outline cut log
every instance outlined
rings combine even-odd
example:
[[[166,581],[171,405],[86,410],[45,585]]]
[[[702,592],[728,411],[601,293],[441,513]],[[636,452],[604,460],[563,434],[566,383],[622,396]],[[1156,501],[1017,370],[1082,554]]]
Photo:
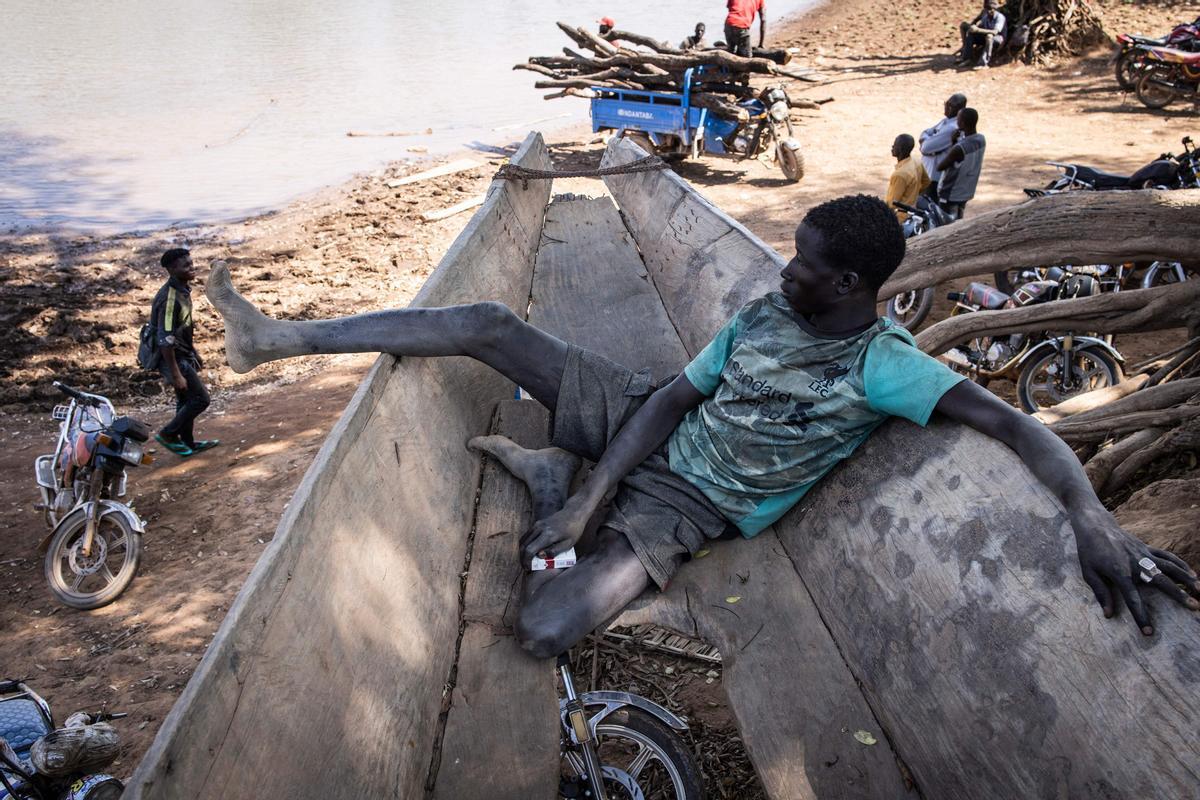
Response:
[[[479,206],[483,204],[486,198],[484,194],[463,201],[450,207],[438,210],[429,211],[422,213],[421,218],[424,222],[429,222],[442,220]]]
[[[981,214],[935,230],[909,242],[906,257],[894,275],[881,289],[879,297],[891,297],[905,291],[936,285],[950,279],[1014,269],[1073,264],[1116,264],[1125,262],[1162,260],[1183,261],[1200,260],[1200,242],[1193,232],[1200,229],[1200,190],[1168,191],[1150,190],[1123,192],[1068,192]]]
[[[1193,418],[1168,431],[1150,444],[1135,451],[1114,468],[1105,486],[1106,492],[1114,492],[1126,487],[1136,473],[1159,459],[1164,458],[1179,452],[1200,450],[1200,424]]]
[[[919,348],[932,355],[940,354],[956,344],[976,337],[1032,331],[1071,331],[1101,333],[1114,333],[1200,327],[1200,280],[1190,280],[1182,283],[1148,289],[1119,292],[1003,310],[974,312],[948,318],[922,331],[916,338]]]
[[[1200,404],[1184,404],[1168,408],[1134,412],[1104,418],[1100,423],[1090,420],[1077,421],[1068,419],[1050,426],[1051,430],[1069,443],[1086,442],[1102,442],[1108,439],[1151,427],[1164,427],[1189,420],[1200,416]]]
[[[1102,426],[1107,418],[1135,412],[1148,411],[1166,408],[1193,400],[1200,392],[1200,378],[1195,378],[1171,382],[1129,393],[1124,396],[1111,398],[1106,404],[1090,409],[1081,409],[1067,418],[1063,424],[1089,422]],[[1080,400],[1093,394],[1101,394],[1109,390],[1099,390],[1072,399]],[[1114,389],[1126,384],[1133,384],[1137,379],[1131,380],[1110,388]],[[1137,376],[1143,380],[1147,376]],[[1058,406],[1048,411],[1053,412]]]
[[[420,182],[430,179],[454,174],[484,166],[481,162],[471,159],[458,159],[434,168],[400,178],[388,181],[384,184],[389,188],[395,188]]]
[[[1087,392],[1069,399],[1052,407],[1031,415],[1036,419],[1048,424],[1088,411],[1103,407],[1140,389],[1150,376],[1144,375],[1137,375],[1115,385]]]
[[[1106,487],[1113,470],[1123,461],[1137,451],[1151,444],[1159,438],[1163,432],[1163,428],[1148,428],[1129,435],[1110,446],[1100,451],[1084,465],[1085,472],[1094,490],[1102,497],[1107,494]]]

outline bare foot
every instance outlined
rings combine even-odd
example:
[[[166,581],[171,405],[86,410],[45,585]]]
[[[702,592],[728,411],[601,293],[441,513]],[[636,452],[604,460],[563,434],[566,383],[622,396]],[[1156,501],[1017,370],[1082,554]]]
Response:
[[[531,450],[523,448],[504,436],[492,435],[472,438],[467,444],[470,449],[486,453],[496,459],[512,474],[528,486],[536,510],[548,508],[559,509],[568,497],[570,484],[581,463],[577,456],[558,448]]]
[[[223,317],[225,325],[226,361],[236,373],[246,373],[265,361],[270,360],[269,356],[258,351],[257,346],[267,328],[276,322],[263,314],[235,290],[232,284],[228,267],[224,261],[214,261],[206,284],[205,292],[208,299]]]

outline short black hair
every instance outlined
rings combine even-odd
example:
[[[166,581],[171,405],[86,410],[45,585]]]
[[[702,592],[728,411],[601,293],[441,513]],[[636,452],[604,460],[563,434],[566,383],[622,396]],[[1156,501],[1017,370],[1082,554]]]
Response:
[[[190,250],[186,248],[172,248],[164,252],[160,259],[161,266],[165,269],[169,269],[177,260],[190,255]]]
[[[824,253],[839,266],[857,273],[866,284],[877,290],[886,282],[902,261],[905,253],[905,238],[896,214],[878,197],[859,194],[840,197],[818,205],[807,212],[801,223],[814,229],[822,235]]]
[[[965,107],[958,112],[962,115],[967,126],[972,129],[976,128],[979,119],[979,115],[976,109],[969,107]]]
[[[896,137],[895,144],[897,144],[902,153],[906,156],[910,155],[915,146],[915,141],[912,135],[906,133],[902,133]]]

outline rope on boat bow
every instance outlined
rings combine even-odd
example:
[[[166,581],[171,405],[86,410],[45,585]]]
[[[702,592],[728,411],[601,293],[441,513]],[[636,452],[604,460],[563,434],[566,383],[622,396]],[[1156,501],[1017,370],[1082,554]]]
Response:
[[[600,177],[611,175],[647,172],[664,169],[669,165],[656,155],[649,155],[623,165],[559,171],[532,169],[509,163],[502,165],[492,179],[497,180],[522,180],[523,188],[527,188],[527,181],[535,179],[548,179],[574,177]]]

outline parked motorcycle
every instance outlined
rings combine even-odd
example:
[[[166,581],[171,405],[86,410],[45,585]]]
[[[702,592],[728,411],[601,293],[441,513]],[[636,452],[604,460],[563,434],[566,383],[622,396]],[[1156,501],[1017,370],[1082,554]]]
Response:
[[[592,800],[639,800],[650,797],[674,800],[699,800],[704,797],[703,777],[688,747],[676,731],[687,731],[687,724],[658,704],[634,694],[612,691],[576,693],[568,655],[558,657],[557,666],[565,697],[560,700],[562,774],[559,791],[560,798],[588,798]]]
[[[947,352],[945,358],[952,368],[983,384],[995,378],[1015,380],[1020,405],[1026,413],[1035,413],[1082,393],[1113,385],[1121,381],[1124,358],[1108,339],[1090,335],[1056,334],[1041,332],[976,338]],[[1100,290],[1099,283],[1093,275],[1078,274],[1052,266],[1044,279],[1028,281],[1011,295],[981,283],[970,283],[964,291],[949,293],[948,298],[956,304],[950,316],[979,311],[1018,307],[1097,294]]]
[[[1177,99],[1184,98],[1196,102],[1200,101],[1200,52],[1191,52],[1164,47],[1148,48],[1142,60],[1136,92],[1139,101],[1152,110],[1165,108]]]
[[[928,287],[904,292],[890,299],[886,305],[886,316],[896,324],[908,330],[915,330],[927,317],[932,307],[935,287]],[[894,200],[893,205],[909,214],[901,225],[906,239],[920,235],[934,228],[941,227],[954,221],[937,202],[924,195],[920,195],[914,207]]]
[[[144,525],[136,513],[119,499],[126,495],[128,467],[152,463],[153,457],[143,449],[151,430],[143,422],[117,414],[106,397],[77,390],[56,381],[53,385],[69,399],[69,404],[56,406],[51,416],[61,424],[54,453],[35,458],[35,476],[43,501],[36,507],[43,511],[50,531],[38,547],[45,554],[44,571],[52,593],[61,602],[76,609],[93,609],[113,601],[132,581],[140,563]]]
[[[1126,92],[1135,90],[1144,70],[1144,58],[1149,48],[1164,47],[1187,51],[1200,51],[1200,18],[1190,23],[1178,24],[1167,36],[1154,38],[1130,34],[1118,34],[1117,39],[1118,46],[1115,61],[1115,72],[1117,81],[1121,89]]]
[[[1045,162],[1061,173],[1042,188],[1027,188],[1023,191],[1031,199],[1069,191],[1094,191],[1137,190],[1150,188],[1172,190],[1179,189],[1200,188],[1200,152],[1189,135],[1182,138],[1183,152],[1179,154],[1165,153],[1129,175],[1111,173],[1077,163]],[[1097,266],[1112,270],[1112,276],[1101,284],[1104,289],[1141,287],[1145,288],[1187,279],[1189,272],[1178,262],[1154,262],[1141,265],[1128,264],[1113,268],[1102,265]],[[1011,294],[1020,275],[1020,269],[994,273],[995,284],[1000,291]],[[1083,267],[1072,267],[1077,273]]]
[[[120,747],[119,734],[107,722],[128,716],[123,713],[94,713],[78,712],[68,717],[63,726],[56,728],[50,708],[45,700],[20,680],[0,680],[0,800],[117,800],[125,788],[119,779],[100,771],[117,759]]]

